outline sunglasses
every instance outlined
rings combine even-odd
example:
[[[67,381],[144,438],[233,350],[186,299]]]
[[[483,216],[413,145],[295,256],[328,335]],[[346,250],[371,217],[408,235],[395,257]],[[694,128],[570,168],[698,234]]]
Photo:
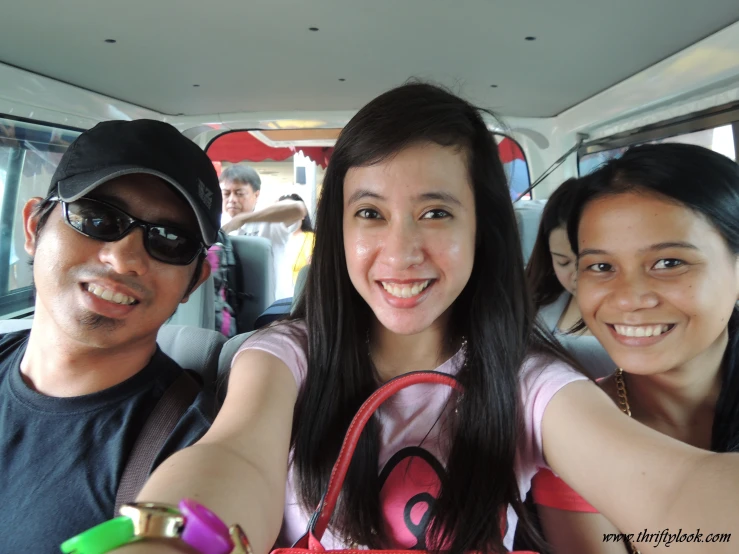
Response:
[[[202,242],[176,227],[152,224],[133,217],[122,210],[105,202],[88,198],[82,198],[72,202],[67,202],[55,196],[51,201],[57,201],[62,204],[64,219],[68,225],[85,236],[105,242],[114,242],[120,240],[136,228],[140,227],[144,229],[144,246],[148,254],[153,258],[164,263],[174,265],[188,265],[201,253],[206,249]]]

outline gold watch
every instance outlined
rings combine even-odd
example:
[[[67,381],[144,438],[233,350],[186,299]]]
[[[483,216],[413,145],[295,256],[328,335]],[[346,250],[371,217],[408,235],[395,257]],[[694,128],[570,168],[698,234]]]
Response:
[[[176,507],[158,503],[129,503],[121,506],[118,513],[131,519],[134,526],[134,533],[137,538],[179,538],[185,523],[185,518]]]

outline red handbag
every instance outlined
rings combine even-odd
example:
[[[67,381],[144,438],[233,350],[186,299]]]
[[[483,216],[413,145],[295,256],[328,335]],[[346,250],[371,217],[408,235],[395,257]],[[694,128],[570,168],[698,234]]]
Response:
[[[339,456],[332,470],[327,491],[318,507],[311,518],[307,532],[292,547],[275,549],[271,554],[308,554],[328,552],[335,554],[374,554],[424,554],[422,550],[404,550],[400,549],[386,550],[348,549],[327,551],[320,542],[332,516],[346,475],[359,438],[366,424],[382,403],[402,389],[417,384],[443,384],[461,391],[461,385],[454,377],[445,374],[433,372],[413,372],[391,380],[374,392],[362,405],[350,425],[340,451]],[[510,554],[538,554],[531,551],[515,551]]]

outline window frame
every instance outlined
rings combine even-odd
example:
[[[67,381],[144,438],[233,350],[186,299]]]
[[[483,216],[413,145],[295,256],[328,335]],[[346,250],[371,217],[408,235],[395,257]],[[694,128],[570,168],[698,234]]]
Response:
[[[583,156],[613,149],[628,147],[656,140],[667,139],[686,134],[713,129],[731,124],[734,142],[735,158],[739,163],[739,101],[730,103],[641,127],[614,135],[584,143],[577,151],[577,166],[578,176],[582,176],[580,168],[580,163]]]
[[[33,314],[35,310],[35,288],[33,284],[11,290],[8,290],[10,263],[0,265],[0,319],[21,319]],[[8,214],[12,214],[12,219],[10,240],[3,240],[6,238],[0,228],[0,259],[10,259],[10,241],[12,241],[12,228],[20,215],[15,212],[22,176],[21,171],[12,183],[6,179],[2,199],[0,203],[0,213],[3,217]],[[0,112],[0,120],[43,127],[53,130],[71,131],[82,134],[85,129],[57,123],[16,116]],[[66,147],[62,152],[66,152]],[[7,194],[10,189],[11,194]]]
[[[528,184],[527,189],[531,187],[532,181],[531,175],[531,171],[525,151],[520,142],[510,135],[504,133],[500,131],[490,131],[494,137],[499,136],[511,140],[517,147],[523,156],[523,160],[525,165],[528,179]],[[531,190],[526,193],[530,195],[530,201],[535,199],[533,190]],[[510,191],[510,184],[507,185]],[[498,146],[498,143],[496,139],[496,146]],[[517,199],[522,201],[522,198]]]

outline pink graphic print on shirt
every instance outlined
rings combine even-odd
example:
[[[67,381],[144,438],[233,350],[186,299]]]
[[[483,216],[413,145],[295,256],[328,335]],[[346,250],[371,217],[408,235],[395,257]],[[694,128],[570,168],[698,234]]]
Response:
[[[380,476],[380,503],[383,519],[385,535],[393,548],[425,550],[427,534],[430,522],[430,515],[441,488],[441,477],[445,471],[441,463],[425,449],[418,447],[408,447],[399,451],[387,462]]]

